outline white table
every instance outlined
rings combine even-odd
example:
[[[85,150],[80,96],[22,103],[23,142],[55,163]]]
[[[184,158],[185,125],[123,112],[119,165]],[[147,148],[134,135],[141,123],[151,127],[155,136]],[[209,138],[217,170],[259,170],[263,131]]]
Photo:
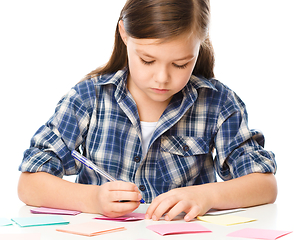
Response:
[[[155,222],[151,220],[146,220],[130,222],[106,222],[115,225],[124,225],[127,230],[118,232],[101,235],[93,237],[87,237],[71,234],[59,232],[55,230],[58,226],[52,226],[30,227],[22,228],[16,225],[10,226],[0,227],[0,234],[9,233],[28,233],[37,232],[41,233],[41,239],[44,240],[50,239],[57,240],[93,239],[122,240],[120,239],[132,240],[141,239],[139,238],[154,240],[164,239],[165,240],[179,239],[192,240],[210,240],[214,239],[221,240],[241,240],[246,238],[240,238],[226,237],[227,234],[240,229],[247,228],[257,228],[283,230],[294,231],[294,224],[291,218],[294,212],[290,205],[289,207],[283,204],[270,204],[261,206],[249,208],[244,211],[230,214],[241,216],[254,218],[258,221],[230,226],[222,226],[195,220],[197,222],[211,230],[213,233],[200,233],[194,234],[174,235],[162,236],[147,229],[146,226],[153,224],[164,224],[180,222],[184,222],[181,216],[177,221],[167,222],[163,220]],[[98,214],[87,214],[83,213],[75,216],[62,216],[71,223],[81,223],[91,221],[102,221],[100,220],[92,220]],[[33,216],[30,212],[31,207],[22,205],[18,208],[11,211],[11,217],[22,217]],[[145,213],[148,205],[141,204],[141,206],[135,211]],[[281,238],[281,240],[285,240],[294,239],[294,232]],[[0,215],[0,217],[9,217],[7,215],[8,211],[6,211],[6,216]]]

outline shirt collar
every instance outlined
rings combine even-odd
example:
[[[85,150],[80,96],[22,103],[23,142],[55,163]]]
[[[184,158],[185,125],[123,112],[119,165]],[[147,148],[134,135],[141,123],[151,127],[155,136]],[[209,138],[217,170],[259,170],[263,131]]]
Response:
[[[216,91],[218,91],[212,83],[207,79],[203,77],[197,76],[192,75],[189,82],[194,85],[194,86],[196,89],[203,88],[210,88]]]
[[[117,100],[119,102],[126,97],[128,92],[127,87],[127,85],[128,69],[126,68],[123,69],[116,72],[117,73],[101,75],[97,77],[95,77],[95,85],[99,86],[103,85],[107,85],[111,84],[116,86],[115,95],[115,97]]]
[[[193,102],[197,99],[198,95],[198,90],[202,88],[208,88],[213,90],[218,91],[215,87],[210,81],[203,77],[192,75],[191,76],[189,81],[187,84],[182,90],[183,95],[188,99],[186,100]]]

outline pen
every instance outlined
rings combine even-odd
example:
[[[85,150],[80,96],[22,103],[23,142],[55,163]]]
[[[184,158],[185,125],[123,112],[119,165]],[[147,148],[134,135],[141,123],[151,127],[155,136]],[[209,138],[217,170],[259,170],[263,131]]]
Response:
[[[73,150],[71,153],[72,156],[79,161],[89,168],[95,171],[105,178],[110,181],[117,181],[116,179],[109,174],[103,170],[99,168],[95,164],[79,153],[77,151]],[[145,203],[145,202],[142,197],[142,200],[141,198],[140,203]]]

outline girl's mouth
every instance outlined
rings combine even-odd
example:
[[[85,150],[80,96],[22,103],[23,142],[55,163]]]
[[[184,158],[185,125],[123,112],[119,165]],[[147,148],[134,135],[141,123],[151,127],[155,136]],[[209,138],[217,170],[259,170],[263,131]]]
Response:
[[[154,92],[159,94],[163,94],[169,91],[168,89],[164,89],[152,88],[152,92],[153,90]]]

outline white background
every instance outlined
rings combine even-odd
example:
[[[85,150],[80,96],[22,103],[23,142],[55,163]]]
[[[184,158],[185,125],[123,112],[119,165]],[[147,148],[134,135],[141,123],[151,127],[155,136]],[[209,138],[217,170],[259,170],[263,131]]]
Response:
[[[40,126],[48,120],[60,98],[86,74],[107,61],[112,49],[114,32],[119,13],[124,4],[124,0],[103,1],[99,0],[53,0],[49,1],[31,0],[1,0],[0,5],[0,72],[1,88],[0,99],[1,103],[0,132],[1,145],[0,166],[0,184],[1,194],[0,205],[20,203],[17,197],[18,167],[21,162],[24,150],[29,147],[30,138]],[[293,121],[292,103],[293,79],[292,71],[293,65],[294,43],[293,24],[294,20],[291,0],[211,0],[212,15],[210,35],[214,46],[216,59],[215,72],[216,77],[236,92],[246,104],[249,115],[249,127],[263,130],[266,140],[266,149],[274,151],[278,165],[277,177],[279,189],[278,202],[287,203],[293,189],[293,172],[294,167],[292,151]]]

